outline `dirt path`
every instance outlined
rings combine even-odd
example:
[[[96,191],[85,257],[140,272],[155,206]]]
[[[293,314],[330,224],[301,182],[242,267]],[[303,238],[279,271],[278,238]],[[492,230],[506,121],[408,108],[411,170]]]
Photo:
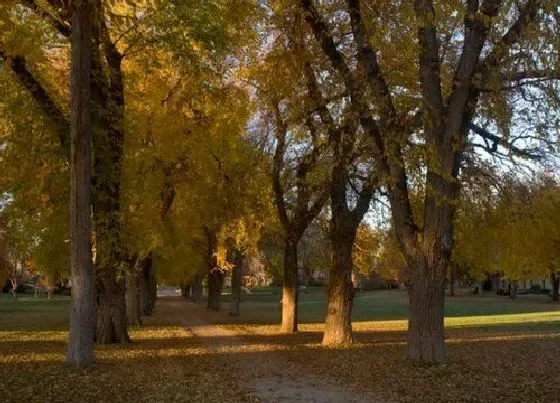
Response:
[[[181,324],[194,335],[201,338],[204,345],[213,352],[220,353],[231,357],[230,361],[235,372],[234,376],[251,389],[254,395],[259,401],[268,402],[377,402],[382,401],[379,397],[350,390],[346,390],[324,378],[308,373],[298,365],[283,358],[281,352],[264,343],[256,344],[248,342],[245,338],[234,331],[221,326],[209,324],[205,317],[205,312],[195,305],[178,298],[166,298],[164,303],[174,305],[183,312]]]

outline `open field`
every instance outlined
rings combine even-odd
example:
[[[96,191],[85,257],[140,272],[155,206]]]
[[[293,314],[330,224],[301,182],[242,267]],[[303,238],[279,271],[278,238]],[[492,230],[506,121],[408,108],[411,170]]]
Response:
[[[316,288],[302,298],[301,313],[304,322],[298,335],[280,335],[276,324],[279,317],[279,295],[264,291],[243,297],[241,318],[232,318],[227,315],[228,297],[224,296],[223,313],[213,313],[178,298],[162,298],[158,302],[156,315],[145,320],[145,326],[131,329],[131,345],[97,347],[95,367],[75,372],[63,364],[69,312],[69,298],[46,301],[0,299],[0,398],[4,401],[256,401],[253,388],[239,371],[238,362],[282,362],[288,375],[296,377],[311,374],[343,390],[366,391],[384,401],[463,401],[552,402],[560,400],[560,308],[545,298],[524,296],[515,300],[491,295],[448,298],[446,328],[450,361],[446,366],[418,367],[406,362],[406,296],[398,292],[371,292],[358,294],[355,305],[355,344],[346,348],[324,348],[320,346],[325,292]],[[201,325],[209,324],[214,328],[211,338],[186,329],[197,328],[186,320],[194,315]],[[267,368],[258,369],[255,379],[266,375]]]

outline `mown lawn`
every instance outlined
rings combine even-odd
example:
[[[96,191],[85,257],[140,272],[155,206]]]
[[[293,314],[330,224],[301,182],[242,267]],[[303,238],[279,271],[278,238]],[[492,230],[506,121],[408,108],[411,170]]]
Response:
[[[515,300],[491,295],[448,298],[447,304],[446,336],[450,361],[445,366],[419,367],[406,361],[406,295],[398,292],[375,292],[359,294],[356,298],[354,324],[356,344],[345,348],[324,348],[320,346],[325,309],[324,290],[316,289],[303,296],[300,311],[304,323],[298,335],[282,335],[278,330],[280,296],[267,290],[243,297],[241,318],[227,316],[228,297],[224,296],[223,312],[215,313],[191,305],[195,312],[209,322],[235,329],[242,335],[242,342],[234,341],[226,353],[219,354],[208,349],[182,326],[185,304],[179,299],[168,298],[159,302],[156,315],[146,319],[144,327],[131,329],[132,344],[125,346],[104,346],[96,348],[96,364],[92,369],[76,371],[64,365],[69,309],[69,299],[9,301],[5,298],[0,299],[0,401],[212,401],[254,401],[251,392],[233,375],[232,361],[255,355],[264,361],[276,358],[289,361],[291,371],[315,373],[344,388],[367,390],[389,401],[406,402],[551,402],[560,401],[560,307],[545,298],[523,296]]]

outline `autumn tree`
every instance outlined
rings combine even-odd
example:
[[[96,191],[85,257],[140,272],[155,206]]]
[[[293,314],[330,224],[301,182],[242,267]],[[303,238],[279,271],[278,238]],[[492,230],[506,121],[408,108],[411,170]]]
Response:
[[[316,130],[309,103],[305,104],[306,91],[301,92],[300,87],[307,88],[299,75],[303,71],[297,59],[301,54],[291,34],[293,27],[282,15],[274,15],[271,21],[272,30],[279,35],[272,50],[268,52],[263,63],[259,64],[253,73],[252,77],[258,90],[258,95],[262,101],[262,116],[265,123],[263,126],[265,137],[271,132],[273,137],[269,141],[273,145],[271,175],[276,207],[283,234],[283,286],[282,309],[282,331],[286,333],[297,332],[298,274],[298,244],[306,229],[323,208],[328,196],[328,191],[325,185],[325,174],[324,155],[327,148],[325,134]]]
[[[391,3],[349,1],[328,6],[309,0],[301,0],[300,5],[314,37],[313,46],[318,46],[330,64],[328,72],[343,83],[364,135],[370,141],[371,155],[375,160],[388,194],[396,236],[411,273],[409,292],[408,356],[411,360],[430,363],[447,361],[443,325],[445,280],[453,248],[453,221],[460,189],[458,180],[465,151],[477,136],[489,144],[488,151],[500,149],[510,153],[525,154],[509,136],[512,120],[516,117],[527,117],[530,106],[517,100],[517,93],[539,100],[544,112],[554,110],[554,98],[546,95],[554,92],[557,75],[555,60],[558,51],[554,44],[546,51],[539,46],[553,36],[557,25],[554,2],[529,0],[521,4],[511,1],[438,2],[427,0]],[[413,163],[425,166],[422,226],[413,212],[409,191],[409,180],[405,158],[407,149],[417,143],[424,148],[423,158]],[[550,135],[550,126],[537,126],[535,120],[525,119],[523,125],[531,131],[530,152],[540,148]],[[489,125],[493,123],[499,127],[495,134]],[[395,58],[395,48],[404,49]],[[495,102],[506,99],[510,102]]]

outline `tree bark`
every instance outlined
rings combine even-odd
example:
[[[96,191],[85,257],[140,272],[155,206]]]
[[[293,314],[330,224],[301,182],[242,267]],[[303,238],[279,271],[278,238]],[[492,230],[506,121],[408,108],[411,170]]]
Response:
[[[353,342],[351,318],[354,291],[351,276],[353,263],[352,260],[352,249],[354,238],[351,234],[344,234],[343,236],[333,237],[331,241],[332,255],[332,266],[330,271],[328,289],[328,306],[322,345],[334,346],[349,344]]]
[[[95,262],[95,269],[97,292],[96,339],[98,343],[124,343],[128,342],[124,275],[128,265],[127,260],[128,252],[122,243],[120,223],[120,206],[122,163],[124,144],[124,79],[121,66],[122,58],[115,45],[111,43],[103,33],[107,28],[102,14],[92,36],[96,40],[92,55],[92,100],[95,105],[93,139],[93,163],[94,175],[92,179],[93,189],[92,206],[96,253]],[[100,0],[89,0],[98,3]]]
[[[510,283],[510,291],[509,295],[511,299],[516,299],[517,297],[517,281],[515,280],[511,280]]]
[[[127,322],[130,325],[134,325],[139,326],[142,324],[141,319],[140,301],[139,284],[139,277],[138,273],[134,267],[127,275],[126,280],[126,300]]]
[[[209,283],[212,283],[212,287],[209,290],[208,300],[209,302],[208,308],[212,310],[217,312],[221,310],[221,297],[223,286],[223,282],[224,274],[222,268],[215,268],[209,275]]]
[[[125,279],[115,280],[113,272],[106,276],[98,276],[97,292],[96,333],[95,338],[97,343],[102,344],[128,343],[130,340],[127,330],[126,299],[125,298]]]
[[[186,281],[182,284],[181,289],[181,293],[183,297],[188,299],[189,298],[191,297],[192,284],[190,282]]]
[[[457,268],[455,264],[451,264],[450,267],[450,296],[455,296],[455,288],[456,276]]]
[[[552,301],[555,302],[559,302],[560,300],[560,276],[557,272],[552,269],[551,270],[550,277],[551,281],[552,291]]]
[[[208,245],[207,255],[208,273],[208,293],[207,308],[216,311],[221,311],[221,294],[223,286],[223,270],[219,267],[217,250],[218,246],[217,234],[217,230],[206,227],[205,229]]]
[[[409,323],[407,352],[408,358],[416,362],[433,363],[442,363],[447,361],[447,355],[444,340],[444,302],[445,288],[444,283],[433,276],[434,268],[418,267],[413,276],[409,288]]]
[[[153,270],[153,252],[149,252],[142,260],[140,264],[140,276],[139,280],[140,286],[140,309],[142,314],[146,316],[151,316],[155,308],[155,300],[152,289],[155,282],[155,276]]]
[[[83,1],[75,5],[72,14],[72,31],[71,42],[72,46],[71,85],[71,194],[70,202],[71,218],[70,228],[71,254],[72,304],[67,355],[67,361],[71,366],[80,367],[90,365],[93,361],[94,323],[94,280],[92,262],[91,238],[90,191],[90,144],[91,136],[90,113],[90,81],[92,49],[92,18],[95,14],[95,6],[90,1]]]
[[[283,333],[294,333],[298,331],[298,298],[297,279],[298,275],[297,254],[297,240],[289,237],[285,240],[284,257],[284,276],[283,287],[282,310],[282,325],[281,329]]]
[[[195,275],[194,280],[193,286],[192,287],[192,291],[191,298],[193,302],[198,302],[202,297],[203,286],[202,281],[202,275]]]
[[[239,250],[233,250],[233,255],[232,283],[232,298],[230,306],[229,316],[239,316],[240,314],[241,285],[241,281],[243,266],[243,256]]]

